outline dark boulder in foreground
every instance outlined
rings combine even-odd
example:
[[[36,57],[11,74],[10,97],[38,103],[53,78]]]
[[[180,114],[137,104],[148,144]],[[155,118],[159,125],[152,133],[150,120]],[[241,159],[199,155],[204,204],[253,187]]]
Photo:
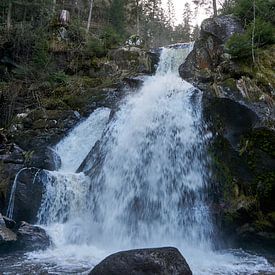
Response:
[[[187,263],[184,258],[181,254],[178,249],[171,247],[165,247],[163,248],[141,249],[119,252],[109,256],[96,266],[90,273],[90,275],[150,275],[191,275],[192,273]]]

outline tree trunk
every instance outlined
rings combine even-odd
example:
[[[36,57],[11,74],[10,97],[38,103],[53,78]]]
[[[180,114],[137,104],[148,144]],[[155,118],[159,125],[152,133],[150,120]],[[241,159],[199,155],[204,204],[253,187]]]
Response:
[[[53,0],[52,13],[54,15],[55,15],[56,7],[56,0]]]
[[[140,33],[140,21],[139,6],[139,0],[136,0],[136,33],[139,37]]]
[[[92,15],[93,4],[93,0],[90,0],[90,6],[88,19],[86,31],[86,34],[87,36],[90,30]]]
[[[217,10],[217,0],[213,0],[213,5],[214,17],[216,17],[218,13]]]
[[[252,59],[254,64],[255,62],[255,53],[254,49],[255,45],[254,46],[255,42],[255,32],[256,16],[256,5],[255,0],[253,0],[253,24],[252,37],[251,41],[252,53]]]
[[[12,0],[9,0],[8,10],[7,17],[7,29],[10,30],[11,26],[11,21],[12,7]]]

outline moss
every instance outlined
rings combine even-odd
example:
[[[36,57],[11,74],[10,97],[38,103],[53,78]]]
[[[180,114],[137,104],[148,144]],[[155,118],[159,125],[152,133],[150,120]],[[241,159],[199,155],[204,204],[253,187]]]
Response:
[[[253,227],[258,231],[263,232],[261,231],[268,232],[272,232],[274,229],[274,227],[271,222],[266,219],[262,219],[255,221],[255,222]]]
[[[274,227],[275,225],[275,212],[272,212],[268,214],[268,219],[273,225]]]
[[[275,73],[274,69],[275,65],[275,45],[272,45],[265,48],[261,48],[256,50],[256,64],[252,66],[250,61],[244,60],[235,61],[238,65],[240,69],[241,74],[250,78],[251,78],[251,82],[248,89],[251,96],[252,89],[256,91],[257,94],[252,96],[252,98],[259,99],[263,93],[264,94],[268,95],[274,104],[274,96],[273,92],[275,89]],[[254,89],[250,88],[254,86]]]
[[[269,173],[263,173],[258,175],[255,180],[254,183],[256,189],[257,195],[259,198],[261,205],[262,209],[266,211],[275,210],[274,204],[275,190],[275,172],[271,172]]]
[[[41,105],[46,109],[68,109],[68,105],[65,104],[64,101],[59,98],[51,97],[47,98],[43,98],[41,101]]]
[[[234,91],[238,90],[236,84],[236,80],[233,78],[229,78],[225,80],[221,83],[222,86],[231,90]]]

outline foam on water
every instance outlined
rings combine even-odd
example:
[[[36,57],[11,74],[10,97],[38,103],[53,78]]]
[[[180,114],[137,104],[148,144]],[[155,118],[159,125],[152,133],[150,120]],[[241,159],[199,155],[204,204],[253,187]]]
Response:
[[[60,273],[79,272],[86,272],[106,256],[118,250],[146,247],[175,246],[179,248],[189,264],[194,274],[256,274],[261,271],[275,271],[265,258],[247,253],[241,250],[215,251],[213,247],[215,231],[206,201],[205,190],[210,175],[207,167],[208,159],[206,151],[208,139],[212,136],[202,124],[201,113],[201,93],[178,76],[177,68],[191,49],[187,47],[179,49],[163,49],[156,75],[147,78],[139,92],[128,96],[106,128],[110,110],[101,109],[92,114],[90,118],[78,126],[56,147],[63,163],[60,171],[48,173],[48,183],[38,219],[53,239],[54,247],[42,252],[30,253],[25,261],[39,264],[43,263],[52,272]],[[99,138],[100,144],[92,155],[95,159],[91,161],[91,167],[86,167],[85,173],[74,173]]]

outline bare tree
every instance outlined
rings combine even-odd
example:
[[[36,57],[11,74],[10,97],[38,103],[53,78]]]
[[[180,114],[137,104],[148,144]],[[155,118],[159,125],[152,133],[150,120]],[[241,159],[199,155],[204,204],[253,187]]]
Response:
[[[252,55],[253,63],[255,63],[255,49],[254,51],[255,43],[255,33],[256,17],[256,5],[255,0],[253,0],[253,24],[252,35],[251,39]]]
[[[11,22],[12,8],[12,0],[9,0],[8,10],[7,17],[7,29],[9,30],[11,27]]]
[[[217,4],[217,0],[193,0],[193,3],[197,6],[205,5],[209,5],[212,1],[213,10],[213,13],[215,17],[218,15]]]
[[[217,10],[217,1],[215,0],[213,0],[213,7],[214,17],[216,17],[218,15]]]
[[[87,36],[90,30],[92,16],[93,4],[93,0],[90,0],[90,6],[88,20],[86,30],[86,31]]]

